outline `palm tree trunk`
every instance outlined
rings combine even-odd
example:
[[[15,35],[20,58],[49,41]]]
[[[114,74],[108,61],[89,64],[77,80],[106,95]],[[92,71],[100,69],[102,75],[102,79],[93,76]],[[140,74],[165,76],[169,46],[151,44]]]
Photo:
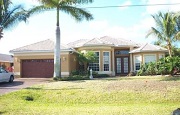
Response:
[[[172,47],[170,42],[168,40],[168,48],[169,56],[172,57]]]
[[[57,25],[56,30],[56,39],[55,43],[54,56],[54,76],[52,77],[57,78],[55,77],[60,78],[61,76],[61,64],[60,49],[60,34],[59,19],[59,7],[57,7],[57,23],[56,27]]]

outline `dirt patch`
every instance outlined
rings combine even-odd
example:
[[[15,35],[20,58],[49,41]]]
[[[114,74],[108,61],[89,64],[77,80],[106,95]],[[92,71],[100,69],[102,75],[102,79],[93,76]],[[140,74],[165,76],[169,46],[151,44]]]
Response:
[[[179,88],[180,90],[180,84],[179,82],[171,81],[172,82],[168,81],[162,81],[148,80],[150,81],[146,80],[131,80],[125,81],[127,80],[124,80],[120,81],[116,81],[112,82],[106,86],[108,87],[104,88],[107,90],[125,90],[140,91],[145,91],[143,90],[150,91],[157,91],[162,92],[166,91],[170,88]]]

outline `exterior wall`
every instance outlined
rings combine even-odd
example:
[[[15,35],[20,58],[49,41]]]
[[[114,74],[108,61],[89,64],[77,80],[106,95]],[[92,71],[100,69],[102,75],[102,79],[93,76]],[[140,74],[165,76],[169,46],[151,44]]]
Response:
[[[76,56],[76,54],[74,52],[73,54],[69,54],[69,69],[70,75],[72,71],[78,70],[78,62]]]
[[[108,75],[112,76],[113,70],[113,62],[114,64],[113,60],[114,61],[112,57],[113,49],[115,48],[110,47],[106,46],[108,47],[103,46],[101,47],[84,47],[76,49],[78,51],[85,51],[83,50],[88,51],[100,52],[99,53],[100,59],[99,64],[99,68],[100,66],[99,71],[98,73],[101,74],[110,74]],[[110,71],[103,71],[103,52],[110,52]]]
[[[15,54],[14,57],[14,74],[20,77],[21,77],[21,69],[22,71],[21,65],[22,61],[21,63],[22,60],[31,59],[54,59],[54,54],[52,53],[32,53],[26,54],[22,53],[24,54]],[[63,75],[65,76],[69,75],[70,68],[69,65],[70,61],[69,63],[70,59],[69,61],[69,54],[68,52],[66,53],[61,53],[61,73],[63,77]]]
[[[8,67],[12,67],[11,66],[12,63],[8,62],[0,62],[0,67],[3,66],[7,67],[5,69]]]
[[[160,56],[160,55],[164,55],[165,58],[165,52],[151,52],[145,53],[147,52],[143,52],[139,53],[136,53],[132,54],[133,59],[132,57],[133,60],[132,61],[133,65],[132,63],[133,67],[133,71],[135,71],[135,64],[134,66],[135,62],[135,59],[134,61],[135,57],[136,56],[141,56],[141,64],[144,64],[145,62],[144,58],[145,58],[146,55],[155,55],[156,57],[156,61],[158,61]]]

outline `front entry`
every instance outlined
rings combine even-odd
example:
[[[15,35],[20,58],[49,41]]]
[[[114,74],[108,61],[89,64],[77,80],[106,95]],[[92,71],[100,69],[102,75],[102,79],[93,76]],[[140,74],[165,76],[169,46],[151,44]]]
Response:
[[[116,57],[116,75],[127,75],[129,72],[129,57]]]

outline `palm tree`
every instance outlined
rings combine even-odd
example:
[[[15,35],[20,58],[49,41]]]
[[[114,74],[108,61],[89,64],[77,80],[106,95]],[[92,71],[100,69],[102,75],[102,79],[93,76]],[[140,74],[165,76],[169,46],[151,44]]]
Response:
[[[147,37],[151,35],[153,35],[158,38],[158,42],[165,43],[165,44],[167,47],[169,54],[170,57],[172,57],[172,46],[173,42],[177,41],[179,37],[177,36],[178,34],[177,23],[176,24],[177,15],[176,17],[175,13],[169,12],[165,13],[159,12],[158,14],[152,15],[153,18],[155,22],[156,26],[156,29],[155,27],[151,27],[151,28],[147,35],[145,36]]]
[[[21,5],[13,6],[12,2],[9,0],[0,0],[0,40],[3,36],[3,30],[6,29],[10,29],[8,28],[13,27],[17,24],[22,21],[25,21],[26,22],[28,15],[27,17],[27,12],[25,11]]]
[[[56,78],[61,77],[60,58],[60,32],[59,19],[60,11],[62,11],[70,15],[77,21],[83,21],[81,20],[86,19],[88,21],[93,19],[92,14],[91,14],[84,9],[83,8],[79,8],[75,5],[80,5],[84,4],[91,3],[94,1],[92,0],[37,0],[43,5],[39,6],[38,6],[33,9],[30,10],[32,11],[28,14],[32,15],[31,14],[43,12],[49,10],[53,10],[55,9],[57,13],[56,14],[57,21],[56,24],[56,38],[54,54],[54,73],[53,77]]]

